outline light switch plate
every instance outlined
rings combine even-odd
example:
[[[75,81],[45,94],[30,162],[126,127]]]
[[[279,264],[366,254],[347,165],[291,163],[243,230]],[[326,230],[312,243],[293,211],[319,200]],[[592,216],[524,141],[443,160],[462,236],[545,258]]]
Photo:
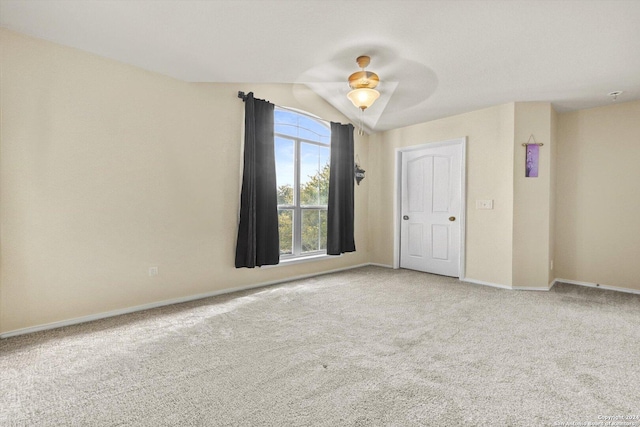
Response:
[[[489,210],[493,209],[493,200],[476,200],[476,209],[484,209]]]

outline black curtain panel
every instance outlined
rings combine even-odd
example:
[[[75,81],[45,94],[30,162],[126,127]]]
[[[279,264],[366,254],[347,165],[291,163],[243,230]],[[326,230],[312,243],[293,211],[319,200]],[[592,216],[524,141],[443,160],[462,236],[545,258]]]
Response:
[[[354,156],[354,127],[350,124],[345,125],[331,122],[331,150],[327,231],[327,255],[338,255],[342,253],[355,251],[354,230],[354,175],[355,171]]]
[[[266,101],[254,98],[252,92],[244,97],[245,103],[245,124],[244,167],[241,198],[240,218],[238,232],[235,263],[236,268],[246,267],[253,268],[257,266],[279,264],[279,242],[276,177],[274,147],[274,105]]]

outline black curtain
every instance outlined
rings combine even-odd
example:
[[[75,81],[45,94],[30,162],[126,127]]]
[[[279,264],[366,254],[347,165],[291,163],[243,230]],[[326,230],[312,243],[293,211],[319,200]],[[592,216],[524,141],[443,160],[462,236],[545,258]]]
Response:
[[[354,230],[354,175],[355,171],[354,156],[354,127],[350,124],[345,125],[331,122],[331,150],[327,231],[327,255],[338,255],[342,253],[355,251]]]
[[[236,268],[246,267],[251,268],[258,266],[279,264],[279,242],[276,181],[274,146],[274,105],[266,101],[254,98],[252,92],[245,96],[245,124],[244,167],[241,200],[240,218],[238,232],[235,263]]]

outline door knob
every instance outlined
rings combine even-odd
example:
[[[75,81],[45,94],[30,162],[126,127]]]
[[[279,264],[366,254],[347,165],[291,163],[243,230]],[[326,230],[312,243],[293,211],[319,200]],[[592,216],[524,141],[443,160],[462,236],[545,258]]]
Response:
[[[451,216],[450,218],[449,216],[449,221],[454,221],[457,219],[453,216]]]
[[[405,215],[403,216],[403,220],[409,220],[409,216]]]

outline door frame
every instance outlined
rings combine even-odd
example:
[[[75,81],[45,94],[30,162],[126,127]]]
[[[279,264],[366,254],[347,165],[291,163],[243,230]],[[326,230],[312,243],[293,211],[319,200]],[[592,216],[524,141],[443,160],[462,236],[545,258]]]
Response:
[[[461,280],[465,279],[466,241],[466,155],[467,137],[461,137],[447,140],[404,147],[396,148],[395,153],[394,199],[394,214],[393,218],[394,224],[394,248],[393,269],[400,269],[400,249],[402,198],[402,155],[405,153],[424,149],[460,145],[462,150],[461,167],[461,201],[460,224],[459,278]]]

